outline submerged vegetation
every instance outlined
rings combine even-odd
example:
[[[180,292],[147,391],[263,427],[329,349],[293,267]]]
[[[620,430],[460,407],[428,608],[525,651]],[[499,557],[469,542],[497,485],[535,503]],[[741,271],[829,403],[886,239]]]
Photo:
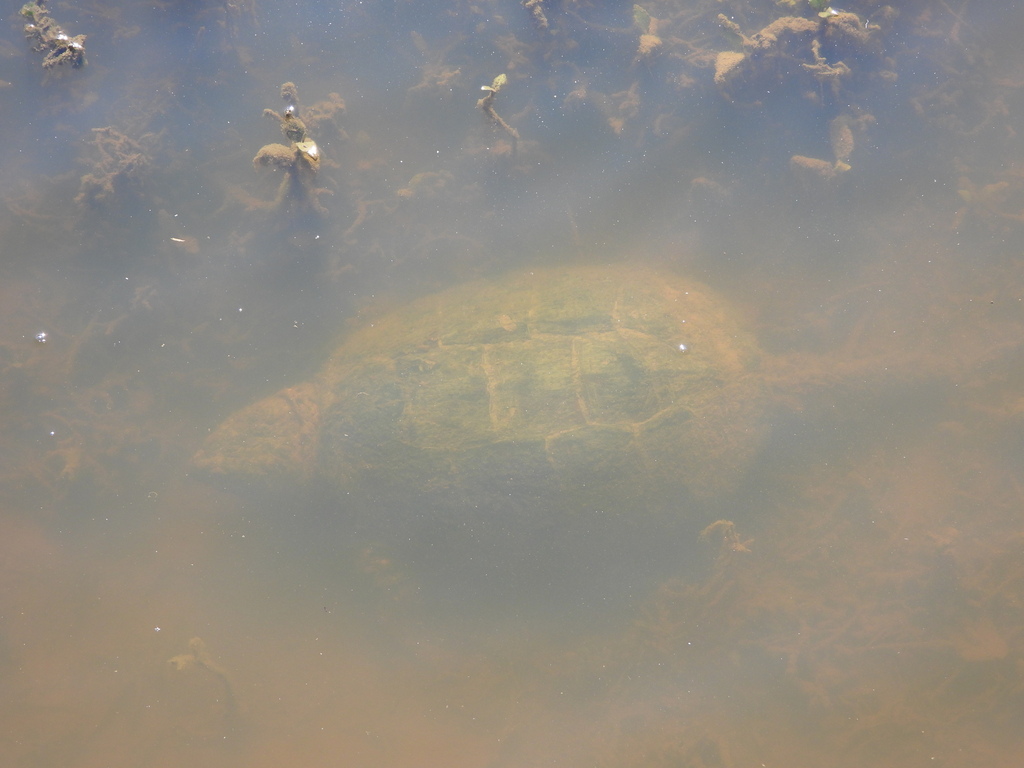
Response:
[[[300,117],[298,91],[294,83],[288,82],[281,86],[281,96],[287,105],[282,114],[267,108],[262,114],[279,121],[281,131],[290,142],[288,146],[276,143],[264,145],[253,159],[254,167],[266,167],[284,173],[273,207],[279,209],[295,207],[311,209],[317,213],[323,214],[327,212],[317,199],[324,194],[331,194],[330,190],[313,186],[321,160],[319,147],[308,133],[306,125]]]
[[[25,34],[32,42],[33,50],[45,53],[42,65],[44,69],[50,69],[68,62],[74,69],[85,65],[85,44],[86,35],[68,35],[50,15],[41,2],[33,2],[25,3],[19,14],[27,20],[24,28]]]

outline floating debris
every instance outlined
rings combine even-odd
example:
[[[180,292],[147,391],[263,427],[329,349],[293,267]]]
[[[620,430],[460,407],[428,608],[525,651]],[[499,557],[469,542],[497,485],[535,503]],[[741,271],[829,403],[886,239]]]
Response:
[[[49,69],[65,63],[70,63],[72,67],[79,68],[85,64],[85,52],[84,43],[87,35],[69,36],[48,13],[41,3],[29,2],[22,6],[20,13],[23,17],[29,20],[24,29],[27,38],[31,40],[33,49],[46,54],[42,63],[43,69]]]

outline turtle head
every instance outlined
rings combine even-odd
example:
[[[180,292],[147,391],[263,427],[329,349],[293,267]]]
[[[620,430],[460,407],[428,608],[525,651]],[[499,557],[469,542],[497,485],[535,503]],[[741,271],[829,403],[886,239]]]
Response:
[[[312,474],[318,449],[320,406],[313,387],[308,383],[286,389],[246,407],[232,415],[211,433],[193,459],[193,465],[204,472],[213,475],[272,479],[276,477],[306,478]]]

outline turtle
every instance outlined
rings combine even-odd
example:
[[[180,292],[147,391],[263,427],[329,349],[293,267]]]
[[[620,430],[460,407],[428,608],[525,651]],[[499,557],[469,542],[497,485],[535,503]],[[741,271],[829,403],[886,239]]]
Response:
[[[644,517],[684,519],[704,500],[726,492],[739,480],[766,433],[768,399],[760,372],[765,355],[733,306],[713,290],[663,267],[620,263],[534,268],[469,282],[419,299],[347,331],[317,375],[242,408],[210,433],[192,461],[206,475],[268,486],[299,487],[312,481],[326,487],[341,508],[369,510],[393,524],[401,509],[425,531],[478,531],[487,526],[523,541],[550,543],[565,533],[572,542],[594,533],[598,520],[623,522],[610,536],[614,540]]]

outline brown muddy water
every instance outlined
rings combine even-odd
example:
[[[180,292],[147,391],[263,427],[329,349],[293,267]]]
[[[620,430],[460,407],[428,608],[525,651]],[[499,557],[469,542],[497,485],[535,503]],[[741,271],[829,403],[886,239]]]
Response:
[[[818,2],[510,0],[432,2],[104,4],[87,0],[9,10],[0,45],[0,177],[0,764],[21,768],[224,767],[775,766],[1017,766],[1024,751],[1024,356],[1024,65],[1022,8],[1006,3],[857,0],[839,10]],[[572,476],[555,474],[557,493],[511,463],[506,477],[434,471],[417,491],[402,482],[411,454],[381,460],[371,440],[333,464],[311,448],[346,435],[347,422],[325,406],[317,429],[244,455],[251,471],[222,472],[192,458],[230,415],[285,388],[317,380],[316,397],[344,392],[335,378],[314,379],[334,349],[372,325],[412,334],[421,297],[453,289],[442,323],[479,319],[511,332],[519,323],[498,297],[526,269],[552,275],[604,265],[626,285],[683,281],[713,297],[714,332],[757,346],[757,365],[736,369],[695,343],[692,358],[719,364],[713,423],[692,439],[641,445],[641,462],[581,445]],[[639,409],[660,374],[628,345],[610,352],[612,394]],[[424,434],[467,398],[456,379],[412,425]],[[445,364],[443,339],[429,333],[410,350],[418,377]],[[358,372],[399,352],[382,341],[345,359]],[[297,472],[274,472],[269,450],[307,456]],[[245,447],[281,430],[262,421],[238,435]],[[593,413],[577,380],[557,399]],[[59,34],[86,35],[82,66]],[[588,300],[574,296],[568,323],[591,317]],[[548,360],[524,357],[536,378],[554,374]],[[378,415],[343,401],[349,419]]]

